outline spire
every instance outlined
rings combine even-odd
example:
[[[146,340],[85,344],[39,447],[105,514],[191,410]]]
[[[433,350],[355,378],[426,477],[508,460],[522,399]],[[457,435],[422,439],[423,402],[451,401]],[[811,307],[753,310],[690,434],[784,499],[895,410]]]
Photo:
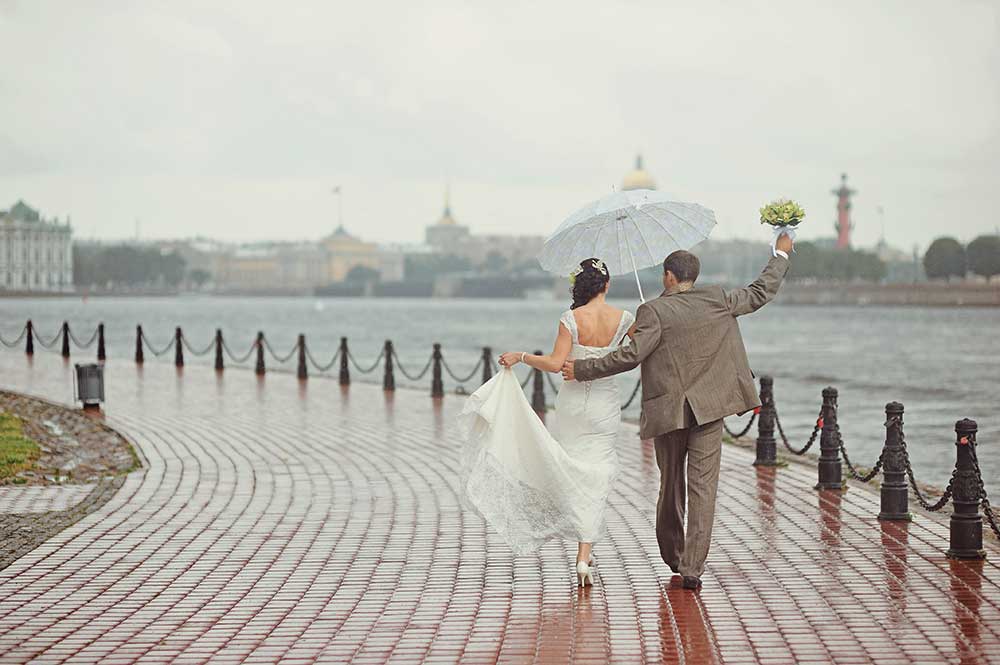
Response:
[[[438,222],[439,225],[453,225],[457,224],[456,220],[453,218],[450,207],[450,182],[446,183],[445,193],[444,208],[441,217]]]
[[[637,170],[641,170],[643,169],[642,158],[641,153],[637,153],[636,158],[636,164],[635,169]]]

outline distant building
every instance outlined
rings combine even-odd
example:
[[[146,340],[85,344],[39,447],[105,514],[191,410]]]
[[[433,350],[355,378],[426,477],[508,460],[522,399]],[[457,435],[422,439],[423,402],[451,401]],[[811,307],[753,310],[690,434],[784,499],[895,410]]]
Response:
[[[452,214],[450,206],[450,188],[446,188],[445,203],[442,215],[435,224],[426,227],[425,232],[426,244],[439,252],[444,253],[460,255],[464,246],[468,244],[471,236],[469,228],[459,224]]]
[[[644,169],[642,156],[637,154],[634,169],[626,174],[622,182],[621,189],[625,191],[643,189],[656,190],[656,185],[650,174]]]
[[[205,258],[198,259],[209,273],[216,289],[227,291],[248,290],[281,293],[307,293],[319,288],[344,281],[355,267],[364,267],[377,271],[381,281],[400,281],[403,277],[404,256],[398,250],[379,248],[376,244],[364,241],[351,234],[341,225],[333,233],[317,242],[277,242],[212,248]]]
[[[69,221],[61,224],[57,218],[46,220],[36,211],[22,201],[18,201],[8,210],[0,212],[0,291],[73,292],[72,231]]]
[[[475,267],[505,264],[510,267],[518,266],[535,259],[541,250],[545,237],[530,235],[476,235],[471,233],[469,227],[459,224],[451,212],[449,193],[446,189],[445,205],[441,216],[435,224],[427,226],[425,230],[426,243],[434,253],[458,256],[467,260]]]

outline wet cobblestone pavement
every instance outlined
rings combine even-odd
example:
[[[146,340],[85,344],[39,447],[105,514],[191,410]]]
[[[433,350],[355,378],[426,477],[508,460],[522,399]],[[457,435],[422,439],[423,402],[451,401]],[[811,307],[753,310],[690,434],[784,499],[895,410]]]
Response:
[[[919,513],[911,524],[877,522],[878,496],[853,486],[847,493],[815,492],[813,468],[754,469],[748,451],[725,447],[715,538],[701,592],[685,592],[658,558],[652,521],[658,479],[652,448],[623,426],[620,444],[623,471],[609,505],[609,538],[595,546],[596,586],[578,591],[572,571],[575,543],[548,543],[537,556],[514,558],[478,518],[461,512],[456,494],[457,438],[451,423],[462,401],[452,396],[436,403],[423,392],[402,390],[387,398],[376,386],[356,384],[345,392],[333,381],[271,374],[262,379],[233,369],[218,377],[212,370],[112,362],[108,366],[107,422],[134,442],[144,462],[107,503],[0,571],[0,662],[81,662],[441,662],[933,663],[1000,662],[1000,548],[991,542],[985,563],[947,560],[947,524]],[[72,395],[70,369],[58,356],[38,355],[30,366],[20,353],[0,353],[0,386],[68,404]]]

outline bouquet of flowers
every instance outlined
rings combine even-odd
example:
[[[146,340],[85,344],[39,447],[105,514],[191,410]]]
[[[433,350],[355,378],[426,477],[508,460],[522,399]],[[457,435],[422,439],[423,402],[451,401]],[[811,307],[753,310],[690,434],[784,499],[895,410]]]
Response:
[[[786,199],[778,199],[767,204],[760,208],[760,223],[769,225],[773,228],[772,253],[776,255],[775,245],[778,237],[783,233],[787,234],[794,240],[796,227],[805,219],[805,212],[803,208],[793,201]]]

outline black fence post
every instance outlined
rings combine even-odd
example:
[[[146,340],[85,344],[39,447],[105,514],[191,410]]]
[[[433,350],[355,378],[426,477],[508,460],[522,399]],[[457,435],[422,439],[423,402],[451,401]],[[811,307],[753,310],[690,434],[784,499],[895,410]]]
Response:
[[[141,325],[136,325],[136,333],[135,352],[134,357],[135,363],[140,365],[144,363],[143,333]]]
[[[341,337],[339,354],[340,358],[339,379],[339,384],[342,386],[350,385],[349,359],[347,354],[349,354],[347,337]]]
[[[216,371],[224,371],[224,347],[223,334],[221,329],[217,329],[215,333],[215,358],[214,367]]]
[[[987,556],[983,548],[982,527],[982,517],[979,511],[982,495],[981,481],[974,460],[977,433],[978,427],[976,421],[964,418],[956,423],[956,463],[952,478],[952,495],[953,511],[950,521],[950,546],[947,552],[948,558],[961,559],[982,559]]]
[[[442,374],[442,364],[441,345],[438,343],[434,343],[432,356],[433,360],[433,368],[431,394],[433,398],[443,397],[444,393]]]
[[[912,519],[908,509],[908,487],[905,474],[905,458],[902,443],[902,432],[904,405],[897,402],[890,402],[885,406],[886,420],[886,436],[882,455],[883,465],[882,469],[883,479],[880,490],[880,512],[877,519],[889,521],[899,520],[908,521]]]
[[[64,321],[62,325],[62,343],[61,354],[63,358],[69,358],[70,354],[69,323]]]
[[[34,335],[33,322],[29,319],[26,324],[27,331],[26,334],[26,342],[25,351],[26,355],[30,356],[34,354]]]
[[[174,342],[175,350],[175,367],[184,367],[183,342],[183,335],[181,327],[177,326],[175,330],[175,338]]]
[[[102,362],[106,360],[105,330],[104,324],[99,322],[98,327],[97,357],[98,362]]]
[[[775,406],[773,392],[773,377],[767,376],[760,376],[760,400],[761,404],[758,416],[758,436],[756,442],[756,455],[753,466],[777,466],[776,452],[775,425]]]
[[[384,361],[385,365],[384,370],[383,389],[386,391],[395,391],[395,385],[393,359],[393,344],[391,340],[386,340],[384,346]]]
[[[843,489],[842,470],[839,447],[837,418],[838,398],[838,392],[836,388],[829,387],[822,390],[823,403],[822,410],[822,429],[820,437],[820,447],[821,451],[818,466],[818,483],[815,489]]]
[[[484,347],[482,353],[483,370],[482,371],[482,383],[484,384],[492,378],[492,349],[489,347]]]
[[[532,406],[533,410],[540,414],[544,414],[546,410],[544,386],[544,377],[540,369],[532,369],[533,377]],[[533,353],[536,355],[542,355],[543,351],[537,350]]]
[[[266,372],[264,354],[264,332],[259,331],[255,342],[256,350],[256,356],[255,373],[259,376],[264,375]]]
[[[306,341],[304,333],[298,336],[298,357],[297,378],[300,380],[304,380],[308,379],[308,372],[306,360]]]

